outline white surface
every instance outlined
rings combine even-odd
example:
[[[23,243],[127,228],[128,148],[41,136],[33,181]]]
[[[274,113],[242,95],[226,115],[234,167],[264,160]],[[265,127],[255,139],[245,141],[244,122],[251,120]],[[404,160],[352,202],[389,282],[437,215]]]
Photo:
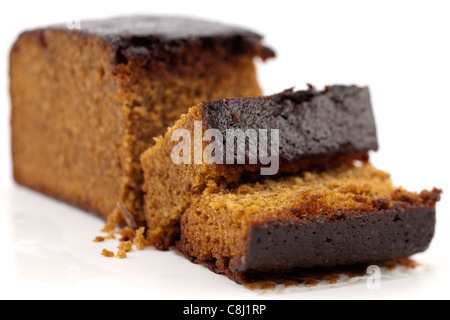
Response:
[[[312,289],[299,288],[262,294],[248,290],[171,252],[160,252],[150,249],[132,252],[127,260],[107,259],[99,255],[102,248],[114,250],[118,242],[92,243],[92,239],[99,234],[104,222],[91,215],[15,185],[12,180],[9,144],[9,109],[7,67],[8,51],[18,33],[26,28],[83,18],[102,17],[130,13],[163,13],[192,15],[243,25],[265,34],[267,43],[276,49],[279,58],[259,67],[260,82],[268,94],[294,86],[302,90],[309,82],[320,88],[328,83],[370,85],[381,149],[373,157],[373,161],[379,168],[392,173],[394,183],[415,191],[435,186],[450,192],[449,111],[450,63],[449,18],[449,1],[279,1],[231,1],[224,2],[205,1],[127,1],[125,6],[123,1],[80,1],[68,2],[40,1],[11,1],[3,3],[0,15],[1,26],[0,57],[0,207],[0,299],[128,298],[161,299],[418,299],[449,298],[450,272],[448,248],[450,244],[448,196],[445,192],[438,206],[438,220],[436,236],[430,249],[416,258],[426,266],[415,272],[384,274],[380,290],[368,290],[365,280],[332,287],[322,286]]]

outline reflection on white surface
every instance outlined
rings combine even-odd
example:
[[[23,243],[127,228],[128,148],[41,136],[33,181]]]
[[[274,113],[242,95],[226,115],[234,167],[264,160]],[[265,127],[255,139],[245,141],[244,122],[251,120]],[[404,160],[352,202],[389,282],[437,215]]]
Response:
[[[331,285],[325,281],[314,287],[301,286],[286,288],[279,286],[272,290],[249,290],[233,282],[224,276],[214,274],[205,267],[193,264],[183,257],[173,252],[161,252],[150,248],[140,251],[131,251],[126,259],[106,258],[100,255],[102,247],[115,252],[119,240],[108,240],[102,243],[91,242],[95,237],[102,234],[103,221],[95,216],[18,186],[12,186],[0,193],[0,201],[9,217],[10,249],[14,257],[17,281],[26,287],[36,288],[39,293],[27,290],[27,294],[42,294],[48,297],[56,295],[83,297],[103,297],[118,298],[115,291],[129,292],[125,298],[144,299],[156,298],[241,299],[271,299],[345,298],[368,298],[388,295],[397,292],[417,293],[430,286],[430,280],[436,279],[440,269],[436,266],[422,266],[415,270],[398,268],[391,272],[382,268],[380,288],[375,290],[368,285],[370,274],[360,277],[350,278],[343,276],[338,283]],[[18,295],[26,294],[17,289]]]
[[[192,295],[192,288],[204,286],[208,287],[212,277],[232,287],[239,287],[224,277],[216,275],[200,266],[194,265],[174,252],[161,252],[150,248],[140,251],[135,250],[129,253],[127,259],[106,258],[100,255],[103,248],[116,252],[117,240],[108,240],[98,244],[92,241],[97,235],[105,235],[100,232],[105,222],[91,214],[18,186],[13,186],[1,194],[3,202],[9,204],[5,211],[9,217],[9,231],[11,239],[11,252],[14,258],[16,273],[20,280],[30,280],[45,285],[58,285],[59,290],[82,290],[84,295],[99,291],[103,295],[112,294],[122,286],[131,287],[135,295],[142,289],[146,297],[187,296]],[[202,278],[196,278],[196,273],[205,274]],[[93,292],[85,292],[85,288],[89,288]]]
[[[61,236],[61,229],[56,226],[51,220],[41,216],[23,213],[16,213],[12,218],[12,231],[13,241],[15,245],[15,257],[18,270],[20,276],[29,277],[44,281],[60,281],[61,273],[60,275],[61,265],[65,264],[68,259],[73,258],[71,254],[65,253],[67,248],[62,241]],[[32,268],[32,273],[28,272]]]
[[[89,252],[87,245],[92,243],[92,239],[98,234],[101,227],[101,221],[88,214],[54,200],[19,187],[11,188],[10,208],[11,212],[10,227],[14,250],[14,254],[18,275],[33,280],[58,283],[71,282],[75,279],[81,279],[81,271],[84,279],[101,274],[108,274],[107,270],[92,265],[87,259],[83,259]],[[91,230],[92,234],[88,235],[84,230]],[[92,254],[95,247],[91,246]]]

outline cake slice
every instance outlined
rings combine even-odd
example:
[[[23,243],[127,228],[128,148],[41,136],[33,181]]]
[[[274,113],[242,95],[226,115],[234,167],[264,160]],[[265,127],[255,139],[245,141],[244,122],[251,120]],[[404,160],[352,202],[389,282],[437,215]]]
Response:
[[[143,223],[141,185],[143,181],[139,158],[142,152],[154,143],[153,137],[160,135],[193,105],[202,100],[241,96],[256,96],[262,94],[256,78],[255,57],[266,59],[274,56],[274,52],[261,44],[261,36],[248,30],[212,22],[178,17],[132,16],[96,21],[81,21],[78,30],[72,25],[57,25],[22,33],[12,48],[10,56],[10,88],[12,107],[12,150],[15,180],[20,184],[108,218],[112,226],[122,221],[120,205],[132,215],[126,219],[138,225]]]
[[[330,86],[321,92],[312,87],[303,91],[288,90],[276,95],[260,97],[248,97],[205,101],[191,108],[164,136],[157,139],[156,144],[142,155],[142,165],[144,172],[144,210],[150,243],[158,249],[168,249],[179,238],[181,217],[210,185],[221,185],[227,187],[238,185],[244,181],[259,180],[263,174],[274,176],[319,168],[333,167],[348,159],[367,159],[367,151],[378,149],[375,124],[372,112],[369,90],[365,87],[349,86]],[[220,149],[216,142],[223,142]]]
[[[296,268],[329,267],[362,263],[373,263],[407,257],[427,249],[434,235],[435,221],[435,204],[439,199],[441,190],[423,191],[419,194],[393,187],[388,174],[378,170],[367,162],[344,161],[336,168],[303,172],[297,175],[275,179],[266,179],[252,183],[244,183],[234,187],[211,185],[191,205],[181,218],[181,239],[177,247],[183,254],[194,262],[204,264],[217,273],[223,273],[239,283],[248,280],[254,280],[265,273],[285,274]]]

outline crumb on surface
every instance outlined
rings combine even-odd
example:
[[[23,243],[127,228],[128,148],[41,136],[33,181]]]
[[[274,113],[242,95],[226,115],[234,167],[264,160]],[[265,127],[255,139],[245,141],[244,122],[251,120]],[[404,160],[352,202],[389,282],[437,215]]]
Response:
[[[136,235],[136,231],[133,229],[127,226],[123,228],[119,231],[119,233],[121,236],[121,237],[120,241],[123,242],[131,240],[133,240]]]
[[[122,259],[127,258],[127,256],[126,252],[122,250],[118,250],[118,252],[116,254],[116,258]]]
[[[97,236],[93,241],[94,242],[101,242],[105,241],[105,238],[101,236]]]
[[[147,240],[146,239],[144,234],[145,232],[145,227],[140,227],[140,228],[136,230],[136,232],[135,236],[133,240],[133,243],[139,251],[143,249],[147,246],[149,245]]]
[[[115,235],[115,231],[111,230],[109,231],[108,232],[108,236],[107,234],[106,239],[116,239]]]
[[[396,259],[396,261],[397,265],[405,267],[410,269],[414,269],[418,267],[420,264],[416,261],[415,261],[410,258],[398,258],[400,259]]]
[[[133,251],[133,245],[136,249],[141,250],[150,245],[146,237],[146,227],[141,227],[137,229],[133,229],[127,226],[126,226],[121,229],[116,231],[110,230],[108,231],[108,235],[105,237],[101,237],[99,236],[94,239],[94,242],[101,242],[107,239],[116,239],[115,235],[120,233],[121,237],[117,246],[117,252],[115,253],[104,248],[101,255],[107,257],[115,257],[121,259],[127,258],[127,253]]]
[[[124,241],[126,242],[121,242],[117,248],[122,251],[127,252],[133,251],[132,250],[132,242],[130,241]]]
[[[102,255],[109,258],[112,257],[114,257],[115,256],[113,252],[108,250],[104,248],[102,251],[101,255]]]

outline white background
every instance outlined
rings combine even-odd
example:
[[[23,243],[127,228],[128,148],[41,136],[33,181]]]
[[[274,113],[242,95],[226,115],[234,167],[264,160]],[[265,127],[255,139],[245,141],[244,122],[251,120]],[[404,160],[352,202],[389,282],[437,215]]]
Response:
[[[449,195],[445,192],[437,209],[438,224],[435,239],[427,252],[416,257],[424,265],[414,273],[392,274],[381,282],[381,290],[369,290],[364,282],[311,289],[286,290],[262,294],[247,290],[225,278],[191,263],[171,252],[157,252],[151,249],[131,253],[128,260],[107,259],[98,255],[103,247],[114,250],[117,243],[113,241],[95,245],[91,241],[103,226],[103,222],[93,216],[17,186],[12,180],[9,141],[8,51],[21,30],[77,19],[96,18],[138,13],[189,15],[236,24],[253,29],[265,35],[265,42],[277,50],[278,58],[258,68],[260,81],[267,95],[292,87],[303,90],[308,82],[320,88],[328,84],[354,84],[370,86],[381,150],[371,156],[375,165],[391,174],[395,184],[416,191],[435,186],[450,192],[449,172],[450,102],[450,1],[297,1],[168,1],[16,1],[2,1],[0,14],[0,299],[128,298],[137,299],[359,299],[422,299],[448,298],[450,281],[449,254]]]

